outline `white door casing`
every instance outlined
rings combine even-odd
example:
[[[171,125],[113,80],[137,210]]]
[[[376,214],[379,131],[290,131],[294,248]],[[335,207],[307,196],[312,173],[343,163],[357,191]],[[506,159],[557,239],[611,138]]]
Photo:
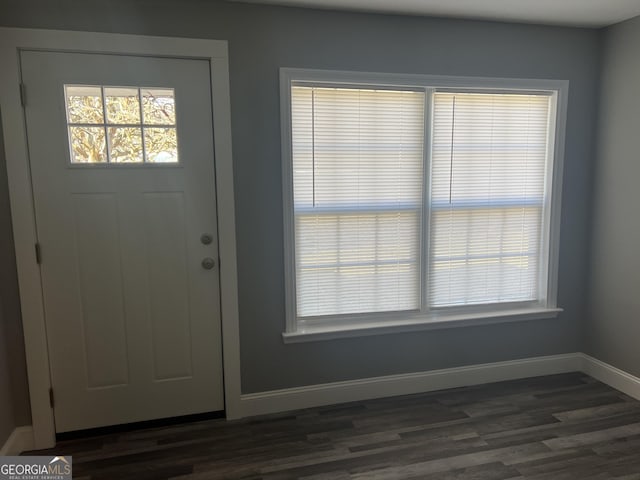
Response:
[[[240,416],[239,405],[240,395],[237,284],[235,245],[235,222],[233,208],[233,179],[231,155],[230,117],[227,44],[221,41],[57,31],[0,28],[0,97],[14,231],[20,288],[34,433],[34,448],[46,448],[54,445],[53,413],[49,405],[48,390],[50,385],[46,330],[44,322],[43,301],[40,286],[40,271],[35,259],[33,246],[37,242],[24,119],[19,95],[20,73],[18,61],[20,50],[40,50],[169,57],[204,60],[209,65],[211,98],[215,143],[217,203],[225,207],[218,210],[217,224],[219,235],[220,277],[222,333],[224,347],[225,405],[228,419]],[[94,206],[104,206],[103,199],[92,198]]]
[[[77,53],[23,51],[21,55],[22,80],[30,96],[25,107],[41,267],[57,433],[224,409],[222,378],[219,287],[217,268],[205,269],[200,262],[205,258],[217,261],[216,201],[208,62],[201,60]],[[175,91],[179,163],[71,163],[65,108],[65,85],[161,88]],[[141,133],[139,128],[120,128],[113,131],[131,131]],[[211,241],[204,245],[199,237],[209,234]],[[102,127],[87,127],[88,131],[103,132]],[[155,128],[165,134],[169,129]]]

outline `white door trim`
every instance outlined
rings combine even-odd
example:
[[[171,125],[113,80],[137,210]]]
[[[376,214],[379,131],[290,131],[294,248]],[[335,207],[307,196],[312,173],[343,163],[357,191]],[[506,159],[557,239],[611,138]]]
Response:
[[[217,211],[218,222],[225,403],[227,418],[238,418],[240,414],[240,369],[236,250],[228,55],[227,41],[31,29],[0,28],[0,102],[7,166],[13,229],[14,235],[31,404],[34,445],[36,449],[49,448],[55,446],[55,433],[53,411],[49,404],[50,373],[40,271],[35,259],[34,246],[37,241],[24,112],[21,104],[19,50],[37,50],[124,54],[203,59],[210,61],[214,136],[215,140]]]

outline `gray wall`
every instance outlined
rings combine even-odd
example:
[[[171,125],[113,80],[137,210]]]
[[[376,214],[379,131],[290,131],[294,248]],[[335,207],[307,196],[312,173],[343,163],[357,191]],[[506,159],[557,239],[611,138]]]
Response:
[[[640,190],[637,185],[640,180],[640,96],[637,89],[640,84],[640,17],[607,29],[604,37],[603,68],[599,137],[598,162],[595,189],[595,198],[589,318],[587,329],[586,353],[640,377],[640,255],[637,250],[640,245]]]
[[[12,389],[9,371],[9,357],[6,351],[6,346],[4,326],[4,318],[2,312],[2,301],[0,297],[0,447],[2,447],[16,425],[13,403]]]
[[[594,30],[322,11],[190,0],[5,0],[0,7],[1,25],[227,39],[230,46],[232,120],[235,176],[241,333],[242,388],[245,393],[310,384],[570,352],[581,351],[588,252],[589,206],[593,162],[600,33]],[[284,296],[278,79],[278,68],[282,66],[388,72],[563,79],[570,79],[570,91],[563,200],[559,303],[566,311],[557,319],[290,345],[284,345],[280,336],[284,328]]]
[[[24,351],[14,252],[7,184],[6,166],[1,124],[0,122],[0,448],[4,443],[15,426],[31,424]]]

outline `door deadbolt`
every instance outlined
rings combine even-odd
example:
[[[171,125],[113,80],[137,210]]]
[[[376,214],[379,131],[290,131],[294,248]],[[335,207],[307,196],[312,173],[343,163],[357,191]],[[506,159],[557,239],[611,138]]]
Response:
[[[207,245],[211,244],[213,240],[213,236],[210,234],[204,233],[206,234],[202,234],[200,238],[202,244]]]

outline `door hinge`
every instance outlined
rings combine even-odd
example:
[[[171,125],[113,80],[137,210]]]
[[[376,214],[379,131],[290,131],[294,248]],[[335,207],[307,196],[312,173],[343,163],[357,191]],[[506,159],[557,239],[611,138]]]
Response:
[[[53,409],[55,404],[54,399],[54,395],[53,388],[49,388],[49,397],[51,409],[52,407]]]
[[[26,107],[26,100],[27,102],[26,95],[26,86],[24,83],[20,83],[20,93],[21,105],[24,107]]]
[[[35,247],[35,255],[37,264],[41,264],[42,260],[40,244],[36,242]]]

